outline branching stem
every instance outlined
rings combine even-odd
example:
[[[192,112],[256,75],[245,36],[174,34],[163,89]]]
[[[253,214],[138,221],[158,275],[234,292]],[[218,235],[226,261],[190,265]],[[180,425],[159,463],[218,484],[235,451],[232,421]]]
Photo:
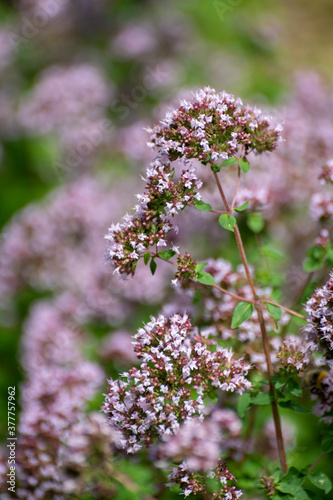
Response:
[[[267,367],[267,372],[269,379],[269,386],[270,392],[274,395],[274,399],[271,404],[275,428],[277,445],[278,449],[281,466],[284,473],[286,473],[288,469],[284,447],[281,425],[280,417],[275,394],[274,387],[271,381],[271,377],[273,376],[273,370],[266,328],[263,316],[262,307],[262,303],[258,299],[256,292],[255,287],[249,268],[240,232],[237,223],[234,229],[234,231],[239,251],[244,267],[251,289],[256,309],[261,332],[263,348],[265,355]],[[230,208],[218,176],[216,172],[213,172],[217,185],[219,191],[224,204],[227,211],[230,213]]]
[[[301,314],[280,304],[270,300],[266,299],[261,299],[260,302],[265,302],[276,306],[295,316],[300,318],[301,319],[305,320],[305,317]]]

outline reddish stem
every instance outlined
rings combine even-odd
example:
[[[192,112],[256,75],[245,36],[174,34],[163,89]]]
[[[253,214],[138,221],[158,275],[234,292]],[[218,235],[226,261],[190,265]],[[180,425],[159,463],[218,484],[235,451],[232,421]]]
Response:
[[[253,280],[249,268],[241,236],[237,224],[235,225],[234,231],[239,251],[251,289],[255,303],[255,306],[257,313],[261,332],[263,348],[265,355],[267,367],[267,372],[269,379],[269,386],[270,392],[274,395],[274,399],[271,404],[275,428],[278,451],[282,470],[285,474],[288,469],[284,447],[281,425],[280,417],[275,394],[274,387],[270,379],[274,375],[272,364],[267,333],[262,310],[262,304],[258,300]],[[226,198],[218,176],[216,172],[213,173],[222,199],[226,209],[230,214],[230,208]]]
[[[240,168],[238,165],[238,175],[236,188],[233,200],[232,201],[230,208],[230,213],[233,210],[236,200],[239,188],[240,182]]]

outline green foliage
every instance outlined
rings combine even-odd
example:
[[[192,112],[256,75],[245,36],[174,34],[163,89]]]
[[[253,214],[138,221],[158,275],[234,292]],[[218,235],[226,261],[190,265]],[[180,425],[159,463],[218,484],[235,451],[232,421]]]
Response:
[[[275,320],[276,324],[281,319],[282,315],[282,310],[280,307],[273,305],[269,303],[265,303],[265,306],[267,311],[272,317]]]
[[[250,408],[251,404],[251,394],[248,392],[245,393],[238,397],[237,404],[237,411],[240,417],[243,418],[245,415],[246,411]]]
[[[271,403],[274,399],[274,395],[270,393],[266,392],[259,392],[259,393],[253,396],[251,402],[256,405],[267,405]]]
[[[229,214],[222,214],[219,218],[219,223],[223,228],[233,232],[235,227],[237,223],[236,218]]]
[[[194,205],[197,210],[202,211],[208,211],[212,210],[212,206],[206,203],[201,200],[197,200],[199,201],[196,201],[195,205]]]
[[[221,163],[222,168],[223,167],[226,167],[234,165],[238,161],[237,158],[229,158],[225,160]]]
[[[246,174],[250,169],[250,164],[246,159],[240,158],[238,162],[240,169]]]
[[[322,441],[322,450],[327,453],[332,452],[333,452],[333,433],[330,433],[327,437],[326,435]]]
[[[150,252],[145,252],[144,257],[144,264],[147,265],[150,259]]]
[[[272,498],[277,499],[283,498],[286,499],[305,500],[318,499],[323,498],[312,491],[303,486],[306,481],[307,480],[320,490],[322,490],[326,495],[331,491],[332,487],[330,479],[323,473],[313,473],[299,470],[295,467],[290,467],[287,473],[284,475],[280,469],[273,471],[272,476],[274,480],[274,484],[275,492]]]
[[[314,485],[321,490],[322,490],[327,494],[332,488],[332,484],[329,478],[324,473],[320,472],[319,473],[313,474],[308,474],[308,478],[311,482]]]
[[[157,267],[157,265],[155,261],[155,258],[153,257],[150,262],[150,268],[152,275],[154,275],[156,271]]]
[[[279,404],[282,408],[285,408],[290,410],[296,413],[305,414],[307,414],[311,412],[311,410],[303,406],[299,403],[296,401],[290,400],[286,400],[288,401],[280,401]]]
[[[268,245],[266,245],[260,248],[260,250],[261,254],[267,257],[269,257],[277,261],[284,261],[286,258],[284,254]]]
[[[198,273],[202,271],[208,264],[209,263],[197,263],[195,269],[196,272]]]
[[[255,233],[257,233],[261,232],[264,227],[265,223],[264,219],[263,218],[260,214],[254,213],[249,213],[247,219],[247,224],[250,229]]]
[[[168,260],[172,258],[175,254],[176,256],[176,252],[172,250],[168,250],[166,251],[160,251],[158,254],[159,257],[164,260]]]
[[[199,271],[196,279],[199,283],[206,285],[215,285],[216,283],[216,282],[212,275],[204,271]]]
[[[246,210],[250,203],[248,200],[247,202],[246,202],[240,206],[238,207],[234,207],[234,210],[238,212],[242,212],[242,211]]]
[[[314,272],[322,268],[322,267],[326,261],[332,262],[331,249],[328,247],[314,246],[307,250],[306,254],[307,256],[303,263],[303,267],[304,271],[309,273]]]
[[[240,325],[251,317],[254,311],[254,305],[250,303],[244,302],[240,302],[235,308],[233,312],[231,327],[233,329],[237,328]]]

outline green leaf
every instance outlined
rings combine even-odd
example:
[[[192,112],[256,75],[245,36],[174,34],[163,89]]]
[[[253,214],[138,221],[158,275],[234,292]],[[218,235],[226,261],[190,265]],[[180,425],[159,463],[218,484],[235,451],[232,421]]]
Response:
[[[221,167],[215,164],[212,164],[211,166],[211,170],[216,173],[220,172],[221,168]]]
[[[245,174],[249,171],[250,167],[250,164],[246,159],[240,158],[238,162],[240,168]]]
[[[197,263],[195,269],[196,272],[198,273],[204,269],[204,267],[205,267],[209,264],[207,263]]]
[[[297,397],[301,397],[303,396],[303,392],[301,387],[299,383],[293,379],[289,379],[287,385],[287,391],[291,394]]]
[[[298,402],[290,400],[291,401],[283,401],[279,402],[279,406],[283,407],[284,408],[289,409],[294,412],[297,413],[306,414],[312,412],[307,408],[306,408],[298,403]]]
[[[176,252],[172,250],[169,250],[165,251],[160,251],[158,254],[159,257],[164,260],[168,260],[173,257],[176,253]]]
[[[322,261],[316,260],[310,257],[309,257],[305,259],[303,263],[303,270],[308,273],[313,272],[319,269],[323,266],[324,262],[325,261]]]
[[[286,377],[277,375],[278,379],[277,381],[274,376],[273,378],[272,376],[271,380],[274,384],[277,391],[278,390],[284,388],[284,392],[283,395],[291,394],[297,397],[301,397],[303,396],[303,392],[301,387],[300,384],[293,379],[291,378],[287,379]]]
[[[286,493],[292,495],[292,497],[296,500],[308,500],[308,496],[306,492],[304,491],[302,487],[296,484],[290,483],[281,482],[276,486],[276,490],[277,489],[283,493]]]
[[[318,500],[318,497],[315,492],[312,491],[307,489],[304,489],[304,490],[307,494],[310,500]]]
[[[307,257],[303,263],[303,268],[305,272],[313,272],[321,268],[325,261],[327,257],[327,249],[322,247],[319,247],[316,245],[308,249],[306,253]]]
[[[322,441],[322,450],[325,452],[333,452],[333,437],[325,437]]]
[[[254,388],[256,389],[260,389],[261,387],[266,386],[270,383],[269,382],[268,380],[256,380],[258,381],[253,381],[252,383]]]
[[[259,393],[253,397],[252,398],[252,403],[256,405],[265,405],[269,404],[273,401],[274,397],[273,395],[267,392],[263,392]]]
[[[241,324],[247,320],[252,316],[254,309],[254,308],[253,304],[245,302],[240,302],[235,308],[233,312],[231,328],[234,329],[241,325]]]
[[[202,284],[209,285],[215,285],[216,283],[216,282],[212,275],[204,271],[199,271],[196,280],[197,281]]]
[[[237,411],[240,417],[242,418],[245,416],[245,412],[248,410],[251,405],[251,395],[248,393],[246,393],[238,397],[237,404]]]
[[[320,472],[316,474],[313,474],[315,475],[310,474],[307,476],[308,478],[312,483],[314,485],[318,488],[324,491],[326,495],[332,488],[332,484],[330,480],[324,473]]]
[[[248,201],[246,202],[240,206],[238,207],[234,207],[234,210],[238,212],[242,212],[242,211],[246,210],[250,203],[250,201]]]
[[[237,223],[236,218],[229,214],[222,214],[219,218],[219,224],[224,228],[228,230],[233,232],[235,227]]]
[[[149,252],[145,252],[144,257],[144,264],[147,265],[150,259],[150,254]]]
[[[286,385],[288,380],[286,376],[279,374],[272,376],[270,380],[274,385],[277,390],[281,389],[284,385]]]
[[[333,248],[329,248],[331,249],[328,249],[327,254],[327,259],[331,262],[333,262]]]
[[[153,257],[150,262],[150,268],[152,275],[154,275],[157,267],[157,265],[155,261],[154,257]]]
[[[212,210],[212,206],[209,204],[208,204],[201,200],[197,200],[199,201],[196,201],[195,205],[194,205],[197,210],[204,211],[208,211]]]
[[[237,162],[237,158],[231,157],[233,158],[229,158],[223,161],[221,164],[222,167],[227,167],[233,165]]]
[[[273,477],[274,483],[275,483],[279,482],[283,476],[283,471],[279,468],[275,468],[271,473],[272,479]]]
[[[259,214],[252,213],[248,215],[247,224],[248,226],[253,232],[258,233],[263,229],[265,223],[263,217]]]
[[[260,250],[260,251],[262,254],[263,255],[271,258],[278,261],[284,261],[285,259],[285,255],[280,252],[279,251],[268,246],[263,246]]]
[[[305,474],[300,471],[296,468],[292,466],[293,467],[290,467],[288,471],[281,480],[281,483],[287,483],[299,486],[302,485],[305,479]]]
[[[277,322],[281,319],[282,315],[282,310],[280,307],[273,305],[269,303],[265,303],[265,304],[267,311],[272,317],[275,321],[276,322]]]

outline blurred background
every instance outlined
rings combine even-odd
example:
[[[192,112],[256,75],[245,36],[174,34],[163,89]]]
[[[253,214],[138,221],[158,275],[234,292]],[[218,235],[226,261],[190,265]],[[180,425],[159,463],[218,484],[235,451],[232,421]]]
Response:
[[[95,369],[100,388],[90,410],[98,410],[106,390],[106,379],[134,363],[129,335],[170,299],[169,270],[161,267],[154,282],[144,269],[130,286],[117,282],[104,262],[104,235],[111,222],[115,222],[135,204],[134,193],[142,191],[141,176],[153,155],[146,143],[148,136],[144,128],[157,122],[168,107],[193,90],[208,85],[219,91],[224,89],[264,108],[277,109],[278,118],[290,119],[287,129],[301,150],[291,146],[281,155],[290,162],[284,173],[299,164],[299,173],[285,184],[302,179],[296,198],[292,192],[283,202],[283,210],[292,199],[304,200],[316,178],[310,171],[320,149],[325,161],[331,153],[333,74],[333,3],[329,0],[262,1],[258,0],[167,0],[163,2],[139,0],[1,0],[0,7],[0,212],[1,239],[0,272],[1,340],[0,391],[3,403],[0,410],[0,429],[5,435],[7,426],[7,386],[15,386],[25,420],[24,406],[35,391],[33,379],[39,376],[40,359],[31,359],[37,343],[53,335],[51,359],[62,346],[53,339],[73,321],[81,344],[76,364],[87,362],[89,371]],[[305,275],[296,264],[298,243],[304,251],[311,243],[316,232],[306,218],[292,238],[280,232],[279,212],[270,216],[278,235],[287,237],[284,250],[291,249],[289,284],[302,281]],[[320,449],[314,453],[318,439],[312,418],[295,416],[293,424],[299,431],[300,446],[294,453],[295,461],[312,446],[311,457],[320,455]],[[195,240],[195,228],[185,237],[205,253],[205,242]],[[316,148],[309,156],[304,145],[313,139]],[[91,387],[83,399],[96,393],[96,387]],[[294,220],[301,220],[297,205]],[[313,128],[317,129],[318,137],[312,138]],[[252,187],[260,182],[253,177]]]

